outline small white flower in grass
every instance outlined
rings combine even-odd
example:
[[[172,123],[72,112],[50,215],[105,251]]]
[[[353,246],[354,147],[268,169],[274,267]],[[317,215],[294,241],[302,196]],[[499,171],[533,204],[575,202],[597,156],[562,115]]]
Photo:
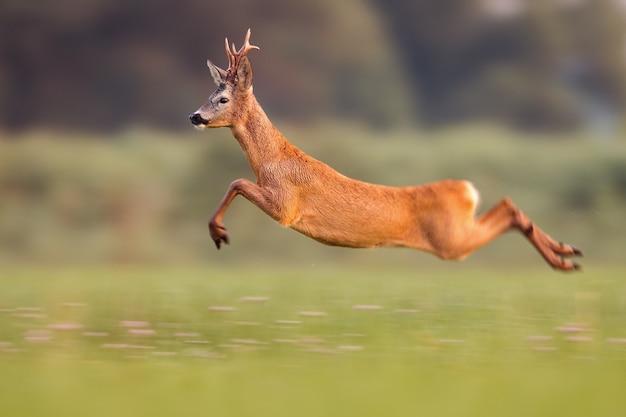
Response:
[[[363,346],[355,345],[341,345],[337,348],[341,351],[361,351],[365,348]]]
[[[203,358],[221,358],[224,356],[210,350],[204,349],[188,349],[182,352],[182,354],[186,356],[196,357]]]
[[[52,339],[50,330],[29,330],[31,331],[27,331],[24,335],[24,339],[29,342],[46,342],[51,340]]]
[[[21,351],[21,349],[17,349],[12,342],[0,342],[0,352],[7,353],[15,353]]]
[[[302,323],[302,321],[296,320],[276,320],[275,322],[276,324],[287,325],[297,325]]]
[[[128,348],[129,345],[128,344],[118,343],[107,343],[100,346],[105,349],[124,349]]]
[[[200,335],[199,333],[191,332],[176,332],[178,333],[174,333],[175,338],[176,337],[185,338],[192,338],[199,337]]]
[[[165,351],[156,351],[151,353],[155,356],[164,357],[166,357],[175,356],[179,354],[177,352]]]
[[[254,345],[264,345],[268,344],[266,342],[262,342],[255,339],[251,339],[235,338],[236,339],[231,339],[231,342],[235,344]]]
[[[82,308],[87,307],[87,303],[81,302],[65,302],[60,305],[64,307],[78,308]]]
[[[46,318],[47,316],[46,314],[40,313],[28,312],[24,312],[26,313],[13,313],[12,316],[14,317],[30,319],[37,319]]]
[[[138,328],[149,327],[150,323],[146,321],[125,320],[120,322],[120,326],[123,327],[134,328]]]
[[[582,324],[574,323],[567,323],[566,325],[557,327],[555,329],[556,332],[563,333],[579,333],[589,331],[590,329],[586,326]]]
[[[327,313],[326,312],[318,311],[302,311],[298,313],[300,316],[309,317],[323,317],[327,316]]]
[[[152,329],[142,329],[132,328],[128,330],[129,334],[137,336],[150,336],[156,334],[156,331]]]
[[[350,338],[358,338],[363,337],[366,335],[362,333],[344,333],[340,336]]]
[[[184,340],[183,343],[190,344],[197,344],[199,345],[210,344],[210,342],[206,340],[197,340],[193,339],[195,340]]]
[[[76,323],[55,323],[57,324],[52,324],[48,325],[48,328],[54,330],[62,330],[60,331],[68,330],[66,331],[74,330],[78,330],[83,328],[84,327],[82,324]]]
[[[419,312],[421,310],[415,309],[398,309],[394,310],[395,313],[408,314],[414,314]]]
[[[263,303],[268,301],[270,297],[262,296],[245,296],[239,299],[240,302],[257,303]]]
[[[352,309],[356,310],[375,311],[383,309],[383,307],[378,305],[356,305],[352,307],[354,308]]]
[[[553,352],[558,350],[558,348],[553,346],[535,346],[532,348],[534,351],[543,352]]]
[[[242,347],[238,344],[228,343],[223,343],[218,345],[219,348],[230,349],[236,349]]]
[[[580,333],[586,331],[587,329],[577,326],[562,326],[555,328],[555,331],[561,333]]]
[[[229,312],[234,311],[237,309],[235,307],[231,306],[211,306],[207,309],[210,311],[223,312]]]
[[[569,337],[565,337],[565,340],[569,342],[584,343],[588,343],[593,341],[594,340],[590,337],[586,336],[567,336]]]

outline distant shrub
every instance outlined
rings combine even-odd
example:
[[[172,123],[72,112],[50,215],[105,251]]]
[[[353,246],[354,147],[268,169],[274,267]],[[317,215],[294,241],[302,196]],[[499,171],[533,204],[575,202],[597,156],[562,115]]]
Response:
[[[111,140],[52,134],[31,134],[0,142],[0,261],[57,262],[168,262],[186,261],[235,262],[245,252],[246,258],[295,262],[299,259],[349,259],[354,252],[327,248],[280,227],[243,198],[237,199],[225,220],[234,245],[216,253],[206,229],[206,222],[232,180],[242,177],[254,179],[246,161],[228,131],[211,131],[211,140],[195,135],[183,138],[146,132],[126,132]],[[473,181],[481,192],[481,212],[507,194],[538,223],[550,232],[583,247],[593,244],[598,252],[623,245],[614,243],[624,235],[623,209],[626,198],[626,155],[623,142],[603,144],[582,139],[552,140],[548,137],[536,140],[494,128],[477,126],[430,132],[406,131],[375,132],[358,127],[327,124],[307,128],[287,126],[282,130],[297,146],[346,175],[370,182],[400,186],[430,182],[446,178],[464,178]],[[506,252],[493,245],[484,251],[486,258],[506,256]]]

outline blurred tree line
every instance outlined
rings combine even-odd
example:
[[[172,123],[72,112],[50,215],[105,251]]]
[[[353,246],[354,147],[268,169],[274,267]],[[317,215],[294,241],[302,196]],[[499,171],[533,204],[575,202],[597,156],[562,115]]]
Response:
[[[430,124],[467,119],[494,119],[524,128],[569,128],[585,123],[597,124],[619,118],[624,112],[626,101],[626,3],[610,0],[452,0],[441,1],[419,0],[376,0],[380,10],[386,12],[388,24],[403,52],[401,56],[413,76],[410,81],[421,98],[421,120]]]
[[[205,0],[89,0],[77,1],[3,0],[0,7],[0,126],[8,130],[38,127],[111,130],[138,124],[170,129],[188,129],[186,115],[197,108],[213,89],[204,61],[207,57],[222,65],[226,60],[222,42],[224,35],[239,44],[248,26],[253,28],[253,41],[263,49],[252,56],[256,74],[256,94],[271,116],[307,121],[328,118],[356,118],[384,127],[405,124],[437,125],[468,120],[490,120],[525,128],[568,129],[584,125],[613,126],[626,110],[626,7],[616,0],[328,0],[295,2],[286,0],[213,2]]]

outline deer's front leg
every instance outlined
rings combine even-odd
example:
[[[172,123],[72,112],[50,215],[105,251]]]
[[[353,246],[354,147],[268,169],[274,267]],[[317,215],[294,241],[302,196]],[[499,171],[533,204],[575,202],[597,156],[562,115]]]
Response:
[[[222,243],[229,244],[229,238],[225,228],[222,223],[222,219],[230,204],[237,195],[241,195],[267,213],[271,215],[270,206],[271,208],[271,193],[267,190],[254,183],[245,179],[238,179],[231,183],[226,193],[215,212],[209,220],[209,228],[210,234],[218,249],[220,249]]]

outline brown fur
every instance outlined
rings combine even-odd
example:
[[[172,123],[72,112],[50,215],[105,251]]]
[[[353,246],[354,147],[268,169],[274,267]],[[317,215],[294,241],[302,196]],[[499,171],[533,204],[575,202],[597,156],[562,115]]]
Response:
[[[252,91],[252,68],[245,54],[255,47],[249,46],[249,31],[244,46],[235,54],[236,60],[229,55],[230,68],[226,71],[213,66],[211,71],[219,88],[198,111],[192,115],[193,123],[202,127],[229,127],[240,145],[257,179],[256,183],[243,179],[233,181],[209,222],[210,233],[219,250],[222,243],[229,243],[229,238],[223,225],[223,217],[235,196],[242,195],[282,225],[329,245],[362,248],[385,246],[390,247],[407,247],[430,252],[443,259],[462,260],[474,251],[508,230],[516,229],[522,232],[552,267],[567,271],[578,269],[579,265],[566,257],[583,253],[572,246],[556,242],[538,228],[507,197],[480,217],[474,217],[479,195],[472,184],[466,181],[447,180],[419,186],[405,187],[391,187],[371,184],[346,177],[325,164],[309,156],[294,146],[277,130],[263,111]]]

